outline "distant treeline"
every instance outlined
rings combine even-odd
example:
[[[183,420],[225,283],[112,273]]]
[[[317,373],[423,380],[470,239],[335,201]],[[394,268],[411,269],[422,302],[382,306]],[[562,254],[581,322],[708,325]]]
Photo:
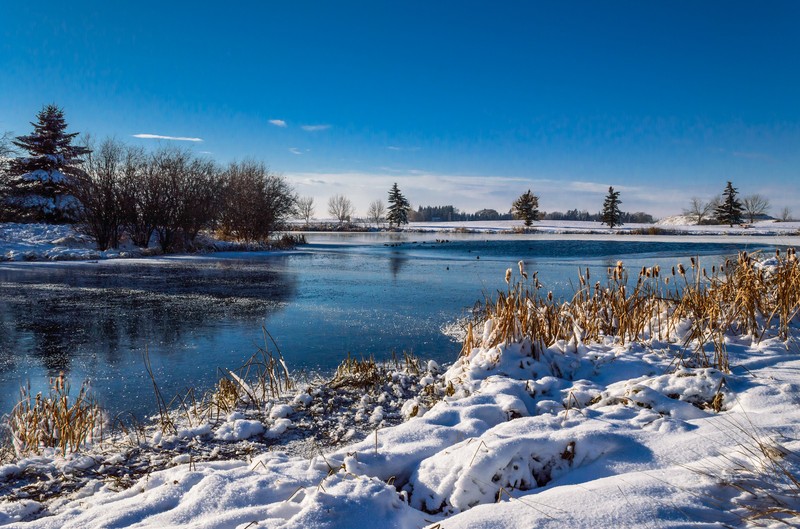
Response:
[[[444,206],[419,206],[417,210],[410,211],[408,217],[410,222],[437,222],[470,221],[509,220],[515,219],[511,212],[501,213],[493,209],[483,209],[473,213],[466,213],[451,205]],[[556,211],[540,213],[538,220],[596,221],[600,221],[600,213],[590,213],[586,210],[571,209],[565,212]],[[652,215],[642,212],[636,212],[632,213],[622,212],[621,217],[621,223],[652,223],[656,220]]]

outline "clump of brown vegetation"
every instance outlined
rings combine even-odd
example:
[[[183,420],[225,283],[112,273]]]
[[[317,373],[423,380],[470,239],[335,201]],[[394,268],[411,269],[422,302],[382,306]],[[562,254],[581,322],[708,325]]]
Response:
[[[793,248],[783,254],[778,250],[768,265],[742,251],[736,260],[728,260],[720,267],[712,266],[710,272],[692,257],[689,271],[680,263],[667,274],[658,266],[642,267],[633,283],[622,261],[609,268],[605,285],[598,281],[592,284],[589,269],[579,271],[579,288],[571,300],[560,302],[549,292],[545,295],[535,272],[530,278],[519,262],[519,279],[514,283],[512,268],[506,271],[507,290],[498,292],[496,299],[486,301],[485,310],[476,323],[483,324],[490,320],[491,329],[481,340],[477,340],[470,324],[461,354],[467,354],[476,346],[491,348],[502,343],[519,342],[526,338],[534,345],[534,355],[561,340],[582,343],[600,342],[610,336],[621,344],[653,338],[664,340],[676,340],[679,324],[688,322],[689,330],[682,337],[684,349],[691,352],[698,366],[730,371],[724,336],[729,332],[752,335],[757,341],[762,339],[767,329],[775,328],[782,339],[788,339],[790,324],[800,312],[800,266]],[[707,346],[713,348],[711,355]]]
[[[8,423],[13,449],[17,456],[21,456],[32,453],[39,454],[43,448],[56,448],[63,454],[76,451],[88,443],[102,439],[102,429],[104,418],[101,410],[90,394],[88,385],[83,383],[76,397],[70,398],[70,386],[63,373],[51,380],[49,393],[44,395],[40,392],[33,396],[29,384],[21,389],[21,399],[9,416]]]

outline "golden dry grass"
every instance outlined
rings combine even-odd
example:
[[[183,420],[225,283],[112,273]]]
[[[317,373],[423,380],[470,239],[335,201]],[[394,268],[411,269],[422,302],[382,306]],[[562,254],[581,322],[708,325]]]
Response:
[[[8,423],[15,453],[20,456],[32,453],[37,454],[44,448],[56,448],[63,454],[78,450],[88,443],[102,439],[103,414],[100,408],[90,395],[86,382],[82,385],[76,397],[70,398],[70,386],[63,373],[50,380],[51,385],[48,395],[39,394],[32,396],[29,384],[21,390],[21,398],[9,416]]]
[[[518,281],[512,281],[513,269],[506,270],[507,289],[485,303],[485,313],[477,323],[491,322],[491,331],[481,340],[477,340],[471,323],[461,353],[468,354],[478,345],[487,348],[528,339],[534,344],[534,354],[561,340],[582,343],[599,342],[610,336],[620,344],[647,339],[674,340],[679,323],[689,322],[689,331],[683,337],[683,347],[703,367],[713,366],[727,373],[729,367],[725,336],[729,332],[751,335],[759,341],[767,329],[776,328],[781,339],[789,339],[789,324],[800,312],[800,267],[793,248],[784,253],[777,251],[771,267],[762,266],[752,255],[741,252],[735,262],[730,260],[718,268],[713,266],[710,273],[693,257],[689,271],[680,263],[667,274],[656,266],[638,269],[635,282],[630,280],[630,273],[621,261],[609,269],[604,286],[598,281],[592,284],[589,269],[579,271],[579,287],[570,301],[557,302],[550,293],[542,295],[542,286],[535,273],[529,278],[521,262]]]

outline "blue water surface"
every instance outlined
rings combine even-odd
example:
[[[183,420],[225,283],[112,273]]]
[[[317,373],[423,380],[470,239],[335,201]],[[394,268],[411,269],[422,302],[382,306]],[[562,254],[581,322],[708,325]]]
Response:
[[[674,242],[610,239],[503,237],[491,235],[379,234],[309,234],[309,245],[288,253],[228,253],[135,260],[113,260],[88,263],[4,263],[0,268],[0,413],[9,411],[16,401],[20,385],[29,380],[35,391],[46,388],[48,378],[66,372],[74,386],[88,379],[99,401],[114,414],[127,412],[142,417],[156,410],[152,384],[144,369],[143,354],[147,350],[161,391],[168,397],[191,387],[201,392],[212,388],[222,369],[235,369],[265,344],[263,327],[273,336],[292,372],[331,373],[347,353],[383,359],[405,351],[443,363],[453,362],[461,346],[440,331],[443,326],[468,314],[475,303],[505,287],[505,270],[523,260],[529,273],[536,271],[545,289],[564,299],[572,295],[579,269],[590,268],[593,280],[605,278],[607,268],[622,259],[630,270],[658,264],[666,268],[695,256],[708,268],[743,249],[753,251],[763,247],[757,244],[694,242],[688,237]],[[276,346],[267,338],[267,346],[275,352]]]

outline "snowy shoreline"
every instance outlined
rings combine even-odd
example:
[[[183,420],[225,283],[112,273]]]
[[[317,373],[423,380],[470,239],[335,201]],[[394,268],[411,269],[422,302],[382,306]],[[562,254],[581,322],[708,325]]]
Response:
[[[595,222],[567,221],[538,221],[526,231],[521,221],[409,223],[401,232],[408,233],[439,233],[445,234],[474,233],[508,237],[621,237],[639,237],[643,240],[684,240],[688,237],[729,242],[746,242],[755,238],[760,241],[779,245],[800,245],[800,222],[761,221],[751,225],[734,227],[711,225],[696,226],[684,224],[631,224],[610,230]],[[68,225],[0,223],[0,261],[84,261],[119,258],[145,258],[160,254],[156,249],[144,251],[129,244],[119,249],[102,251],[97,250],[91,237],[77,232]],[[201,253],[235,251],[262,251],[271,249],[263,245],[250,246],[214,240],[207,237],[200,237]],[[329,233],[325,232],[308,232],[310,237],[314,233]]]
[[[182,425],[169,435],[150,428],[125,435],[115,447],[61,456],[53,451],[0,466],[0,487],[7,492],[15,480],[52,480],[49,484],[81,482],[47,499],[36,497],[36,487],[15,488],[14,501],[0,500],[0,525],[16,528],[142,527],[250,528],[255,527],[448,527],[663,527],[778,526],[800,523],[800,488],[794,480],[800,471],[800,357],[798,353],[796,308],[791,308],[788,341],[766,315],[757,316],[750,331],[736,325],[718,338],[725,354],[725,364],[706,366],[712,339],[695,333],[703,324],[682,316],[669,323],[658,296],[640,337],[630,340],[601,333],[589,340],[590,327],[568,311],[566,335],[547,346],[528,337],[523,319],[498,313],[466,336],[464,351],[444,373],[435,364],[413,363],[413,376],[399,368],[380,375],[377,385],[355,387],[349,404],[318,388],[293,390],[282,400],[267,398],[209,421]],[[324,420],[340,441],[325,448],[312,443],[303,450],[269,443],[316,426],[314,420]],[[796,257],[779,255],[743,268],[742,280],[772,281],[789,265],[796,281]],[[127,480],[113,479],[98,470],[145,460],[143,472]],[[546,309],[514,302],[513,306],[533,317]],[[644,283],[667,289],[656,271],[650,270]],[[327,413],[335,409],[354,412],[346,419]],[[142,454],[155,454],[151,469]],[[556,305],[554,316],[570,308]],[[213,443],[232,443],[226,451]],[[403,421],[387,420],[399,412]]]

